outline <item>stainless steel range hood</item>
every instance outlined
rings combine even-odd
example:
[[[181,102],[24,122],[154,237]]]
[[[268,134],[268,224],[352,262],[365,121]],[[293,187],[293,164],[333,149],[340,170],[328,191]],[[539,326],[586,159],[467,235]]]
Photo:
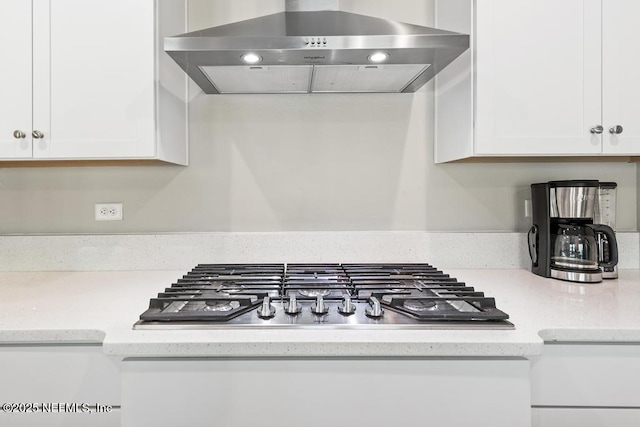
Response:
[[[189,33],[165,39],[165,50],[207,94],[279,93],[409,93],[417,90],[469,47],[469,36],[462,34],[335,10],[311,11],[288,11]]]

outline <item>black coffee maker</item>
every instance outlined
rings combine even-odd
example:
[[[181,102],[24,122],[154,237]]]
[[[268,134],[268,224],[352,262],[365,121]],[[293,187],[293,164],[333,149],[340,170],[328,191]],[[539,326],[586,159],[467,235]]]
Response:
[[[593,283],[603,281],[602,268],[614,267],[618,261],[617,241],[613,229],[606,225],[594,224],[598,196],[599,180],[565,180],[531,184],[533,224],[528,234],[529,251],[532,262],[532,272],[540,276],[576,282]],[[599,255],[598,236],[604,235],[609,243],[609,256],[607,261],[601,260]]]

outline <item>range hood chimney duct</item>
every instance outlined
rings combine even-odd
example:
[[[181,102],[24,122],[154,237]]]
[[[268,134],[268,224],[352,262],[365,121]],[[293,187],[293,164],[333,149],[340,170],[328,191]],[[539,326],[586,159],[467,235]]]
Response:
[[[327,93],[410,93],[416,91],[469,47],[469,35],[340,11],[339,0],[285,0],[285,12],[269,15],[165,38],[165,50],[188,75],[208,94]]]

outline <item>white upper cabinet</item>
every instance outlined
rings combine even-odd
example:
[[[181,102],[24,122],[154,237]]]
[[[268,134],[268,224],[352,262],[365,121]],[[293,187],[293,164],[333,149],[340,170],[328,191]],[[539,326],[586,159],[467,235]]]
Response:
[[[483,0],[438,0],[436,8],[437,27],[472,34],[472,49],[436,77],[436,162],[443,162],[472,157],[498,157],[632,155],[640,153],[640,144],[632,136],[640,134],[640,123],[630,121],[640,113],[640,107],[633,103],[640,93],[640,81],[634,77],[640,69],[640,46],[634,42],[632,31],[640,5],[631,0]]]
[[[0,31],[6,39],[17,40],[17,45],[11,47],[13,55],[3,55],[0,84],[8,86],[11,97],[0,98],[0,109],[11,113],[0,118],[0,143],[15,146],[11,149],[0,148],[0,157],[30,159],[137,159],[160,160],[187,165],[186,77],[178,67],[165,60],[162,48],[162,32],[174,34],[186,31],[184,1],[74,0],[2,0],[0,8]],[[25,138],[15,139],[13,130],[24,130]]]
[[[31,136],[32,129],[31,110],[32,94],[31,53],[32,39],[31,24],[32,6],[30,1],[20,0],[0,0],[0,40],[2,40],[2,54],[0,61],[0,158],[22,158],[31,157],[32,153]]]
[[[599,0],[490,0],[479,0],[477,9],[476,50],[477,105],[476,118],[476,153],[481,154],[504,154],[526,155],[588,153],[601,152],[599,137],[589,130],[600,123],[601,90],[600,53],[600,15]]]
[[[604,128],[603,152],[612,154],[633,155],[640,153],[640,77],[640,46],[638,32],[638,17],[640,17],[640,2],[632,0],[603,0],[603,115],[602,124]]]

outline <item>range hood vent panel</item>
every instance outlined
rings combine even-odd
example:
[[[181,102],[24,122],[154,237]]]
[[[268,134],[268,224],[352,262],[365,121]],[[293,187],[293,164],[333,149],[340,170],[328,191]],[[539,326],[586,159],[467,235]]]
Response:
[[[279,93],[307,93],[312,74],[313,66],[214,66],[201,68],[220,94]]]
[[[339,11],[310,11],[306,12],[284,12],[184,34],[179,36],[165,38],[165,50],[205,92],[210,94],[235,93],[380,92],[414,92],[469,47],[469,39],[467,35]],[[368,58],[375,52],[385,52],[389,59],[382,64],[372,64]],[[249,68],[242,58],[247,52],[259,56],[259,62]],[[373,65],[379,68],[365,68]]]
[[[401,93],[406,86],[425,70],[429,66],[421,65],[349,65],[345,66],[331,65],[315,67],[314,77],[311,92],[338,93],[346,92],[353,93],[381,92],[394,93]]]

